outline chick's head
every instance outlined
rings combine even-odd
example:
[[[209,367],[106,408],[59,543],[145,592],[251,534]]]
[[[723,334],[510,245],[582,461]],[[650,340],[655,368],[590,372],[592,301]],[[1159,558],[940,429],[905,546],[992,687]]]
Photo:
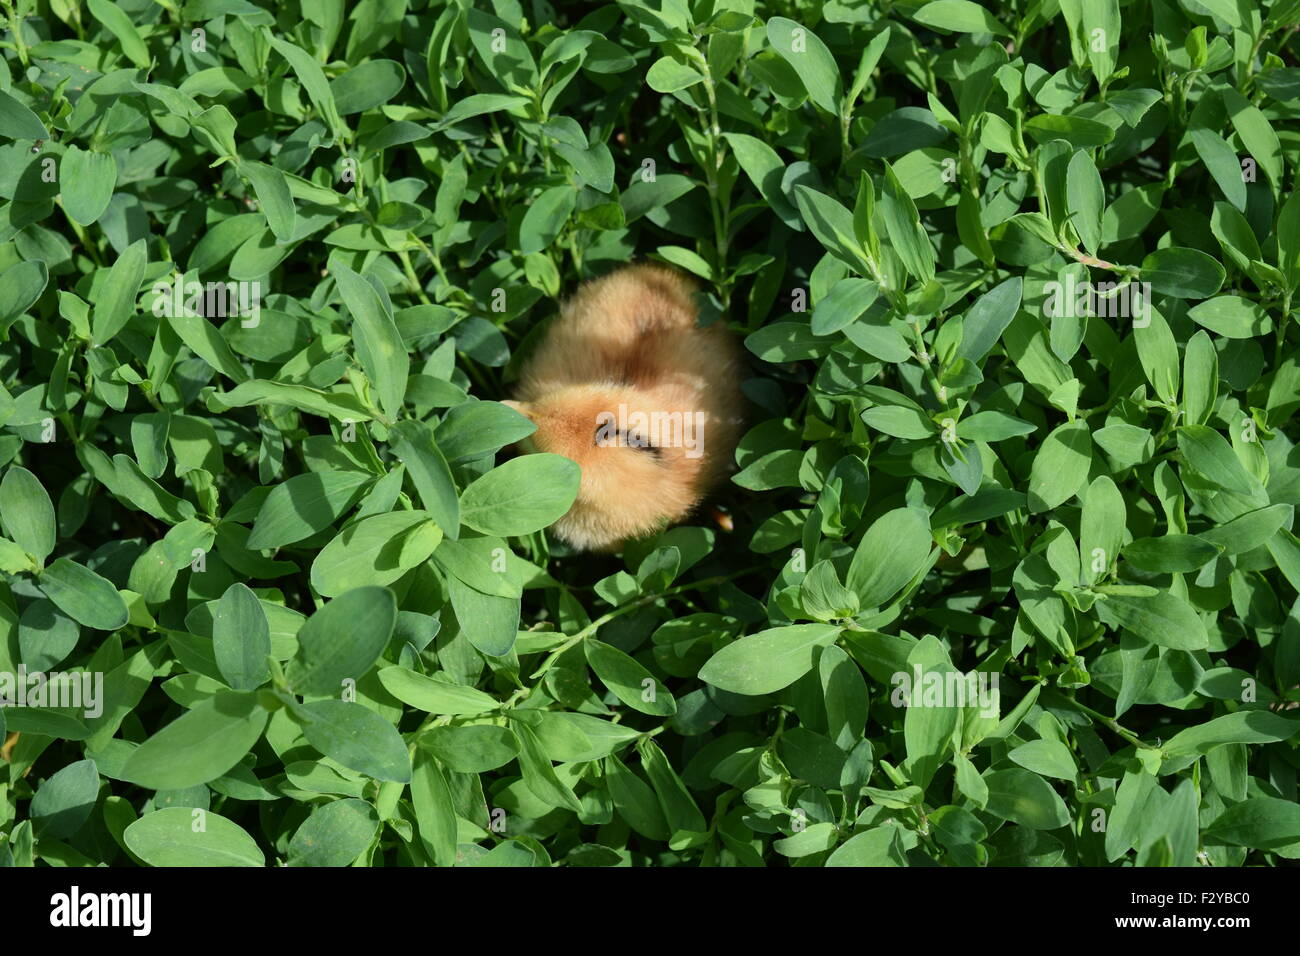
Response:
[[[574,460],[581,468],[581,486],[574,506],[551,530],[575,547],[590,550],[615,550],[625,540],[649,534],[685,516],[698,500],[703,428],[692,410],[673,407],[672,396],[635,388],[582,385],[563,388],[528,402],[506,402],[533,421],[538,429],[520,444],[523,451],[556,453]]]

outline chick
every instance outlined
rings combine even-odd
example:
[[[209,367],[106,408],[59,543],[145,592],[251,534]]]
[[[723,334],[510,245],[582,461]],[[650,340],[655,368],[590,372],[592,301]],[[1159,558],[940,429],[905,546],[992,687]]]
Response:
[[[696,283],[669,268],[638,263],[582,285],[568,301],[522,369],[516,401],[505,402],[534,421],[538,430],[525,442],[525,450],[561,454],[580,464],[582,475],[579,493],[571,510],[551,527],[557,536],[579,550],[615,551],[627,540],[648,535],[687,517],[728,469],[741,424],[740,358],[734,341],[720,321],[706,329],[697,326]]]

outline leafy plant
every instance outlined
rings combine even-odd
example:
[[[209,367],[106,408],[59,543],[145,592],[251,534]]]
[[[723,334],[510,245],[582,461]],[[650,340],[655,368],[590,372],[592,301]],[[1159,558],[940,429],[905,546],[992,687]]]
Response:
[[[0,77],[0,692],[7,745],[0,773],[0,863],[15,865],[1267,865],[1300,857],[1296,749],[1300,676],[1300,459],[1293,422],[1300,396],[1293,300],[1300,284],[1295,0],[1025,3],[705,0],[556,5],[541,2],[12,0]],[[566,553],[544,531],[575,500],[580,472],[567,458],[507,453],[533,426],[505,404],[518,363],[574,284],[639,256],[668,262],[703,280],[702,322],[726,321],[748,347],[751,418],[729,487],[693,520],[611,557]]]

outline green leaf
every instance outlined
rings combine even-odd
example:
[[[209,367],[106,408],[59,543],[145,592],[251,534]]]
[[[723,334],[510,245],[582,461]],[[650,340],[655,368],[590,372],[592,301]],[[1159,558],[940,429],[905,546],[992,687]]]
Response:
[[[13,542],[5,538],[0,538],[0,571],[10,574],[16,574],[28,571],[36,571],[39,567],[33,558],[23,549]]]
[[[856,240],[852,213],[836,200],[806,185],[798,184],[795,188],[796,200],[801,217],[808,228],[824,247],[847,265],[858,269],[863,261],[861,251]]]
[[[37,302],[48,284],[48,269],[44,260],[30,260],[17,263],[0,273],[0,333],[8,329],[17,319]]]
[[[1080,524],[1080,583],[1090,585],[1105,577],[1120,551],[1127,523],[1126,505],[1121,493],[1110,477],[1102,475],[1095,479],[1089,486],[1083,497],[1083,506]]]
[[[1173,534],[1164,536],[1136,539],[1123,548],[1123,557],[1141,570],[1153,573],[1184,573],[1197,570],[1218,555],[1220,549],[1194,535]]]
[[[265,865],[265,857],[255,840],[240,826],[214,812],[183,807],[170,807],[149,813],[127,826],[123,835],[124,843],[131,852],[151,866],[164,867],[260,867]]]
[[[104,631],[114,631],[124,626],[129,618],[127,606],[118,590],[109,581],[84,566],[67,558],[59,557],[39,575],[38,584],[41,591],[66,614],[82,625]]]
[[[556,241],[575,208],[576,196],[573,186],[563,185],[550,188],[537,197],[527,209],[519,226],[520,252],[526,255],[543,251]]]
[[[1200,325],[1221,336],[1233,339],[1245,339],[1273,332],[1272,318],[1256,302],[1237,296],[1218,296],[1200,303],[1188,310],[1188,316]]]
[[[1277,238],[1278,258],[1278,265],[1286,280],[1289,289],[1295,291],[1300,284],[1300,190],[1294,190],[1278,214],[1275,233]]]
[[[835,644],[823,649],[818,665],[827,715],[828,734],[835,745],[846,751],[853,751],[863,739],[868,716],[869,696],[867,685],[857,664]]]
[[[437,125],[441,128],[452,126],[467,119],[504,110],[516,110],[527,105],[528,98],[520,96],[490,93],[470,95],[460,100],[452,106]]]
[[[432,756],[417,750],[411,785],[411,800],[418,827],[421,843],[428,855],[440,866],[450,866],[456,861],[458,828],[455,807],[445,775]]]
[[[470,587],[485,594],[508,598],[519,598],[524,587],[518,566],[509,561],[512,554],[501,538],[475,537],[456,541],[444,540],[434,553],[433,560],[438,567]]]
[[[911,687],[910,698],[905,693],[904,741],[907,758],[906,767],[910,780],[924,792],[951,746],[953,734],[962,717],[961,702],[942,694],[937,702],[927,694],[928,678],[942,678],[946,684],[949,675],[955,673],[947,652],[935,637],[927,635],[912,648],[907,658],[908,676],[920,675],[921,679]]]
[[[1202,620],[1185,601],[1168,591],[1161,591],[1149,597],[1141,597],[1112,593],[1096,605],[1102,619],[1113,626],[1122,627],[1141,639],[1153,644],[1178,650],[1194,651],[1208,647],[1208,637]]]
[[[870,280],[853,278],[847,278],[839,281],[832,289],[829,295],[819,301],[812,317],[811,325],[814,335],[830,335],[857,321],[867,310],[877,298],[877,285]]]
[[[310,695],[336,695],[342,693],[347,681],[357,681],[367,673],[387,645],[397,621],[397,608],[393,593],[385,587],[363,586],[346,591],[317,611],[303,624],[297,635],[299,650],[285,673],[295,693]]]
[[[688,88],[703,81],[703,75],[689,66],[681,63],[671,57],[665,56],[658,59],[652,64],[646,74],[646,84],[659,93],[671,93]]]
[[[380,669],[378,673],[379,680],[387,691],[399,700],[424,712],[439,715],[472,715],[490,712],[500,706],[496,700],[475,688],[433,679],[403,668],[390,666]]]
[[[773,48],[795,71],[812,101],[823,110],[834,115],[838,114],[838,106],[842,91],[839,68],[825,43],[809,29],[792,20],[777,16],[767,20],[767,37]]]
[[[150,67],[152,60],[147,47],[128,16],[121,8],[107,0],[87,0],[87,5],[92,15],[112,33],[121,46],[122,51],[135,66],[145,69]]]
[[[1172,331],[1162,315],[1152,307],[1144,323],[1135,323],[1133,337],[1137,347],[1139,360],[1145,375],[1159,397],[1166,402],[1173,402],[1177,396],[1179,369],[1177,344]]]
[[[426,423],[404,420],[393,427],[390,439],[394,453],[403,462],[425,508],[447,537],[454,540],[458,537],[460,524],[460,506],[450,468],[434,440],[434,433]]]
[[[188,314],[175,314],[167,317],[167,322],[185,344],[214,368],[235,382],[244,383],[250,376],[225,340],[213,325],[200,315]]]
[[[709,826],[686,785],[674,769],[663,751],[653,740],[644,739],[637,745],[642,757],[642,765],[659,800],[670,832],[705,833]]]
[[[0,89],[0,134],[11,139],[32,141],[50,139],[50,133],[34,112],[6,91]]]
[[[367,111],[388,102],[400,92],[405,82],[405,72],[400,63],[389,59],[373,59],[356,65],[331,81],[330,90],[339,114],[345,116]]]
[[[1227,555],[1236,555],[1255,550],[1272,539],[1278,530],[1292,523],[1294,512],[1293,505],[1282,503],[1240,514],[1231,520],[1202,532],[1201,538]]]
[[[394,583],[409,571],[423,563],[433,552],[442,538],[442,533],[426,511],[399,511],[386,514],[369,516],[348,525],[318,553],[311,567],[311,583],[321,595],[337,597],[352,588],[363,585],[386,585]]]
[[[84,759],[64,766],[41,783],[31,801],[28,812],[35,825],[37,836],[61,839],[71,836],[81,828],[94,810],[99,790],[99,774],[94,760]]]
[[[1154,251],[1145,257],[1141,266],[1141,279],[1150,282],[1154,293],[1184,299],[1203,299],[1214,295],[1222,286],[1226,273],[1222,265],[1205,253],[1195,249],[1179,247],[1171,247]]]
[[[347,866],[359,857],[370,844],[378,830],[380,822],[373,806],[358,799],[341,799],[318,806],[296,831],[290,843],[287,866],[337,867]]]
[[[615,755],[605,757],[605,780],[615,809],[630,828],[647,839],[658,842],[666,842],[671,834],[661,805],[653,789],[639,776],[632,771]]]
[[[294,237],[296,224],[296,211],[287,179],[282,171],[266,164],[253,161],[246,161],[240,164],[240,171],[252,185],[261,209],[273,234],[282,242],[288,242]]]
[[[1085,249],[1095,257],[1101,244],[1102,234],[1102,221],[1105,204],[1105,196],[1100,175],[1089,154],[1083,150],[1078,150],[1071,159],[1067,171],[1067,207],[1074,229]]]
[[[344,766],[379,780],[407,783],[412,780],[411,765],[406,746],[395,727],[380,715],[361,704],[346,700],[322,700],[303,705],[302,731],[308,742],[323,754],[337,761]]]
[[[555,152],[578,173],[578,185],[586,185],[600,193],[610,193],[614,186],[615,164],[609,149],[604,143],[596,143],[585,149],[579,149],[563,142],[557,142],[554,146]]]
[[[906,439],[926,439],[938,433],[938,426],[920,410],[894,405],[886,405],[865,409],[861,415],[863,422],[872,428],[891,436]]]
[[[106,210],[113,196],[117,180],[117,166],[112,154],[83,150],[73,144],[68,144],[61,165],[61,187],[63,207],[69,217],[82,226],[88,226],[99,220]]]
[[[22,550],[42,564],[53,551],[56,543],[56,519],[53,503],[40,481],[33,473],[18,465],[10,465],[0,483],[0,524],[9,538]]]
[[[1003,332],[1015,317],[1021,302],[1023,281],[1019,275],[1005,280],[981,296],[967,311],[962,325],[963,335],[957,354],[978,365],[997,343]]]
[[[481,773],[496,769],[515,759],[520,751],[517,739],[508,728],[491,724],[475,724],[473,725],[432,727],[421,739],[421,744],[437,757],[440,762],[449,769],[461,773]]]
[[[250,751],[266,727],[270,715],[260,704],[257,694],[222,690],[192,708],[149,738],[131,753],[121,768],[121,777],[140,786],[155,790],[178,790],[204,784],[226,773]]]
[[[1101,122],[1079,116],[1052,114],[1038,114],[1024,123],[1024,130],[1040,143],[1049,143],[1055,140],[1063,140],[1070,146],[1081,149],[1089,149],[1107,145],[1115,138],[1115,132],[1111,127]]]
[[[521,601],[519,597],[507,597],[481,592],[454,576],[447,581],[448,593],[457,621],[466,638],[480,653],[493,657],[500,657],[510,653],[519,630]]]
[[[853,617],[860,610],[857,595],[840,584],[834,565],[829,561],[819,561],[805,576],[800,586],[800,602],[808,615],[819,621],[829,621]]]
[[[903,188],[889,162],[884,162],[885,182],[880,206],[887,233],[895,251],[910,275],[925,284],[935,277],[935,253],[928,236],[920,221],[916,207],[912,199]]]
[[[825,862],[825,867],[899,867],[908,865],[896,826],[883,825],[857,833],[837,848]]]
[[[1191,424],[1204,424],[1212,412],[1218,393],[1218,356],[1211,339],[1204,331],[1199,331],[1188,341],[1184,355],[1183,378],[1183,404],[1186,423]]]
[[[1258,744],[1290,740],[1300,733],[1300,721],[1262,710],[1250,710],[1224,715],[1180,731],[1164,743],[1161,749],[1169,757],[1187,755],[1203,755],[1220,746],[1233,743]]]
[[[947,139],[950,133],[938,121],[930,110],[916,107],[903,107],[884,116],[873,126],[860,147],[862,153],[873,158],[894,157],[935,146]]]
[[[963,33],[988,34],[1011,36],[1011,31],[998,21],[990,11],[970,0],[932,0],[913,13],[912,17],[919,23],[939,30]]]
[[[582,472],[576,463],[560,455],[541,453],[521,456],[508,461],[472,482],[460,496],[462,524],[482,533],[502,537],[528,534],[545,528],[567,513],[577,496]]]
[[[147,245],[145,239],[137,239],[119,256],[110,269],[102,285],[93,310],[92,327],[92,345],[101,346],[112,340],[128,321],[135,310],[136,298],[148,260]]]
[[[806,624],[772,628],[740,638],[725,646],[711,657],[700,670],[699,679],[723,690],[750,696],[774,693],[799,679],[815,665],[817,650],[832,643],[841,631],[838,627],[822,624]]]
[[[438,448],[448,462],[470,459],[493,453],[528,436],[536,431],[536,424],[513,408],[499,402],[485,401],[471,401],[449,410],[434,432],[434,439]]]
[[[1229,202],[1238,210],[1245,210],[1247,201],[1247,190],[1237,156],[1223,137],[1208,129],[1198,128],[1190,131],[1192,141],[1198,154]]]
[[[512,726],[520,745],[519,763],[525,785],[538,799],[549,806],[580,812],[581,806],[572,789],[558,777],[539,739],[532,729],[522,722],[512,720]]]
[[[1216,430],[1204,425],[1185,425],[1177,430],[1177,446],[1189,466],[1209,481],[1223,489],[1247,496],[1254,495],[1259,483],[1248,473],[1229,444]]]
[[[313,57],[291,42],[275,36],[268,36],[268,43],[289,63],[302,85],[312,103],[325,119],[331,129],[337,132],[342,126],[330,86],[320,65]]]
[[[785,857],[796,858],[805,857],[830,849],[836,842],[836,830],[833,824],[826,821],[812,825],[790,837],[774,841],[773,850]]]
[[[868,528],[855,552],[846,577],[846,586],[858,595],[860,608],[869,609],[882,606],[909,582],[929,563],[933,542],[928,521],[922,513],[913,508],[898,508],[884,514]]]
[[[1236,90],[1229,87],[1223,90],[1223,102],[1229,113],[1234,128],[1246,150],[1268,177],[1274,189],[1279,190],[1283,183],[1283,155],[1280,141],[1264,113]],[[1241,168],[1238,164],[1239,177]]]
[[[273,549],[298,542],[329,527],[357,500],[370,477],[362,473],[330,471],[326,472],[310,472],[294,476],[272,488],[258,512],[246,546],[254,550]]]
[[[1115,803],[1107,822],[1104,841],[1106,859],[1113,862],[1130,850],[1139,838],[1153,791],[1160,789],[1154,776],[1142,769],[1126,771],[1116,790]]]
[[[214,392],[208,396],[208,408],[217,412],[249,405],[281,404],[328,418],[333,418],[347,422],[367,422],[372,416],[355,396],[342,392],[326,392],[300,385],[286,385],[280,382],[254,381],[244,382],[227,392]]]
[[[601,681],[620,701],[637,711],[655,716],[669,717],[677,712],[677,703],[666,687],[630,656],[616,648],[589,637],[583,644],[586,660]]]
[[[773,210],[784,222],[795,228],[800,228],[796,211],[782,189],[782,181],[787,165],[773,148],[761,139],[742,133],[724,131],[723,136],[741,168]]]
[[[1266,796],[1256,796],[1229,807],[1202,831],[1202,837],[1205,842],[1249,847],[1274,848],[1294,845],[1300,841],[1300,806],[1292,801]]]
[[[270,627],[260,601],[247,586],[237,583],[229,587],[218,602],[213,617],[213,649],[216,662],[228,685],[236,690],[253,690],[270,679],[266,659],[271,653]]]
[[[352,334],[357,356],[371,384],[377,389],[381,408],[391,418],[397,418],[401,412],[410,366],[410,360],[387,301],[381,298],[369,281],[335,260],[333,270],[342,299],[353,319]]]
[[[1087,426],[1082,420],[1059,425],[1044,440],[1034,457],[1030,474],[1028,501],[1030,509],[1035,512],[1050,511],[1077,495],[1086,481],[1090,466],[1092,440]]]
[[[1059,740],[1041,738],[1026,743],[1012,749],[1008,754],[1009,759],[1033,773],[1043,776],[1073,781],[1077,778],[1078,770],[1070,750]]]
[[[1067,825],[1071,819],[1065,804],[1050,784],[1037,774],[1017,768],[986,773],[984,777],[989,793],[986,811],[993,816],[1036,830],[1052,830]]]

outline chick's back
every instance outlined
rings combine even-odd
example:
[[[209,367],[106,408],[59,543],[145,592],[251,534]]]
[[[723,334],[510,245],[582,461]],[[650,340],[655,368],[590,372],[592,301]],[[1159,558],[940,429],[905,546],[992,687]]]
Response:
[[[603,384],[693,395],[698,405],[720,419],[731,419],[740,411],[735,383],[740,365],[734,343],[721,322],[703,330],[696,325],[695,283],[668,268],[639,263],[586,283],[565,303],[524,369],[520,384],[520,398],[528,402],[570,385]]]

